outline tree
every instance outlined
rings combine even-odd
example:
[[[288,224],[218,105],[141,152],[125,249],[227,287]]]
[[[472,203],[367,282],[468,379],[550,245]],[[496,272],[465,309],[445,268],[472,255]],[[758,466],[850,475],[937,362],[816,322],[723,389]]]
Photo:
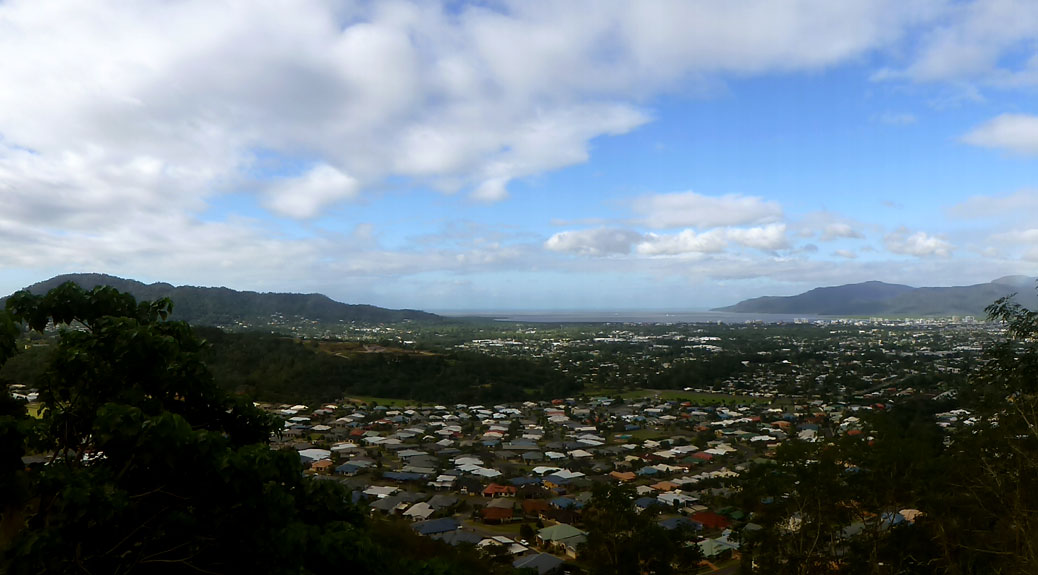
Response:
[[[951,573],[1029,573],[1038,571],[1038,312],[1024,308],[1007,296],[988,307],[989,318],[1001,322],[1007,331],[1004,340],[986,350],[984,361],[959,394],[964,404],[972,408],[975,424],[964,427],[950,437],[949,455],[954,464],[948,465],[946,495],[933,509],[933,536],[939,547],[941,559]]]
[[[592,497],[582,515],[583,523],[588,532],[587,541],[581,553],[592,568],[592,572],[601,574],[654,573],[662,575],[675,572],[675,566],[684,570],[693,567],[700,558],[698,545],[686,545],[689,534],[681,530],[668,531],[657,523],[658,507],[653,507],[639,512],[634,505],[634,488],[628,485],[612,487],[604,484],[596,484],[593,488]]]
[[[50,463],[21,472],[26,496],[6,501],[0,544],[0,573],[71,572],[96,573],[264,572],[287,573],[362,572],[441,572],[452,560],[418,558],[410,551],[421,547],[399,538],[417,538],[408,528],[394,541],[375,541],[369,524],[338,484],[304,478],[299,457],[294,451],[272,451],[267,443],[276,421],[244,399],[228,395],[216,386],[200,357],[204,344],[186,323],[166,320],[173,308],[168,300],[137,303],[131,296],[103,287],[87,291],[66,283],[42,297],[19,291],[5,305],[12,319],[39,333],[56,326],[59,332],[40,384],[41,418],[24,434],[26,419],[8,407],[8,393],[0,403],[0,472],[4,481],[19,480],[6,463],[25,449],[47,454]],[[0,331],[0,349],[10,349],[11,330]],[[494,569],[485,566],[460,572],[486,572]]]

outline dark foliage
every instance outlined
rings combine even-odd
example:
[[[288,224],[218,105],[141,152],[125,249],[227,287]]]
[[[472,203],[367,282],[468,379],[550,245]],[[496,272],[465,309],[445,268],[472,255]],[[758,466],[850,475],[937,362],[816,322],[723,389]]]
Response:
[[[11,573],[386,573],[491,573],[498,567],[469,554],[427,541],[405,528],[393,530],[370,522],[349,502],[348,494],[338,483],[306,479],[295,451],[272,451],[266,442],[275,421],[249,404],[222,391],[213,381],[199,355],[204,346],[186,323],[165,321],[170,302],[141,303],[108,287],[86,291],[67,283],[41,297],[24,291],[10,298],[6,307],[15,320],[37,331],[54,322],[62,328],[41,380],[42,418],[28,419],[24,407],[5,392],[0,397],[0,486],[4,494],[0,524],[0,572]],[[31,449],[45,456],[48,464],[25,468],[20,457]],[[11,350],[11,329],[0,332],[0,349]]]
[[[261,400],[278,401],[331,401],[347,395],[390,397],[435,402],[494,402],[553,398],[575,393],[579,388],[572,378],[560,373],[548,364],[520,358],[500,358],[469,352],[448,352],[441,354],[388,353],[352,353],[345,357],[319,351],[310,344],[269,334],[251,333],[227,333],[212,329],[198,330],[211,345],[204,356],[217,381],[226,388]]]

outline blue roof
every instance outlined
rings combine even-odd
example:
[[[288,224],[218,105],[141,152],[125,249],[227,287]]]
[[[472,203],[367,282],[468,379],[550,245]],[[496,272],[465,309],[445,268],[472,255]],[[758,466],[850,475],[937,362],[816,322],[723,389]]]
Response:
[[[534,555],[530,555],[520,558],[513,562],[513,567],[517,569],[535,569],[539,575],[542,575],[558,568],[563,562],[563,560],[550,554],[541,553]]]
[[[559,497],[554,499],[550,500],[550,504],[558,508],[563,509],[574,508],[579,509],[583,507],[583,504],[575,500],[565,497]]]
[[[634,503],[637,506],[644,509],[649,507],[653,505],[663,505],[659,500],[653,497],[641,497],[643,498],[636,499]]]
[[[683,526],[687,526],[697,530],[702,530],[702,524],[684,517],[674,517],[658,521],[659,525],[668,530],[673,530]]]
[[[515,486],[532,485],[541,484],[541,478],[532,477],[526,476],[528,477],[519,477],[513,478],[508,481]]]
[[[351,492],[351,501],[354,505],[362,501],[366,501],[369,497],[360,490],[355,490]]]
[[[453,546],[463,543],[478,544],[484,537],[471,531],[460,530],[449,531],[432,535],[431,538],[443,541]]]
[[[415,531],[422,535],[430,535],[438,533],[443,533],[456,530],[460,527],[460,523],[456,520],[452,518],[442,518],[414,523],[413,527]]]
[[[391,472],[384,472],[382,476],[385,479],[400,481],[417,481],[426,478],[427,476],[423,474],[407,472]]]

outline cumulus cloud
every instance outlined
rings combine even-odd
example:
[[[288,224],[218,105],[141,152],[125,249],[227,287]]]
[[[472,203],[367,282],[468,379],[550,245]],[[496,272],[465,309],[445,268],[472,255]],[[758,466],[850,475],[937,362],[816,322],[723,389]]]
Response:
[[[903,227],[885,236],[884,243],[887,250],[895,254],[908,255],[919,257],[946,257],[951,254],[953,247],[950,243],[938,237],[929,235],[921,231],[911,233]]]
[[[283,180],[270,187],[267,192],[267,206],[274,211],[288,217],[300,219],[311,218],[317,215],[327,206],[343,199],[356,197],[359,185],[356,179],[327,164],[318,164],[299,177]]]
[[[838,222],[825,225],[820,237],[821,241],[829,241],[840,238],[844,238],[859,239],[864,237],[861,233],[853,228],[850,224],[842,222]]]
[[[723,251],[727,245],[724,232],[720,230],[713,230],[698,234],[693,230],[684,230],[676,234],[665,235],[653,234],[646,234],[642,241],[637,245],[637,253],[647,256],[716,253]]]
[[[975,128],[960,139],[965,143],[976,146],[1001,150],[1024,155],[1038,155],[1038,116],[1014,114],[1003,114]]]
[[[173,279],[203,283],[218,281],[259,289],[290,278],[362,277],[487,268],[522,259],[523,250],[507,244],[390,250],[342,239],[283,237],[274,223],[208,211],[222,193],[256,193],[256,202],[278,217],[306,219],[386,185],[433,188],[487,202],[502,201],[515,181],[588,161],[596,138],[629,133],[654,119],[646,103],[663,93],[692,93],[735,76],[821,70],[896,46],[916,25],[942,17],[951,29],[967,27],[969,10],[947,12],[937,0],[687,2],[510,1],[487,3],[301,0],[139,2],[52,0],[0,1],[0,87],[0,115],[0,267],[13,268],[56,266],[138,273],[160,267]],[[563,232],[548,239],[549,250],[600,254],[723,254],[732,268],[747,264],[727,251],[785,249],[782,206],[757,196],[705,196],[689,192],[641,198],[635,206],[640,228],[677,233],[654,235],[633,231]],[[1009,38],[973,31],[962,38],[988,38],[999,55],[1028,35],[1027,3],[1001,2],[1018,12],[1012,26],[988,25]],[[257,166],[269,155],[304,167],[265,173]],[[920,63],[938,41],[929,36],[913,59]]]
[[[726,237],[735,242],[744,246],[767,251],[773,251],[788,248],[789,244],[786,235],[786,225],[782,223],[777,223],[761,227],[756,227],[744,229],[731,229],[726,231]]]
[[[900,69],[885,69],[875,76],[879,79],[904,78],[919,82],[980,82],[997,85],[1033,84],[1038,82],[1038,60],[1005,57],[1017,50],[1031,50],[1034,39],[1038,34],[1038,5],[1027,0],[1003,0],[995,2],[978,1],[958,3],[932,2],[929,6],[939,11],[942,24],[924,31],[914,50],[909,55],[909,65]]]
[[[805,238],[812,238],[817,237],[821,241],[827,242],[842,239],[860,239],[864,237],[861,229],[866,226],[862,223],[829,211],[817,211],[805,215],[792,223],[793,231],[799,236]]]
[[[483,202],[504,199],[510,181],[586,161],[592,138],[626,133],[652,119],[639,103],[643,98],[713,75],[813,69],[839,63],[896,41],[920,16],[896,0],[870,0],[838,8],[824,0],[794,6],[762,0],[740,5],[670,1],[651,3],[534,2],[458,5],[435,2],[340,3],[327,0],[243,2],[142,2],[130,8],[111,0],[84,5],[70,0],[13,0],[0,4],[0,84],[19,88],[0,91],[0,156],[8,158],[27,149],[56,166],[66,154],[91,155],[99,159],[83,169],[87,178],[110,182],[135,157],[153,158],[162,173],[183,180],[174,194],[199,200],[236,183],[255,151],[298,154],[350,176],[358,192],[398,175],[450,191],[466,189]],[[319,193],[300,202],[298,188],[284,187],[285,200],[268,198],[265,204],[286,217],[308,217],[329,203],[353,195]],[[171,197],[155,184],[143,183],[133,197],[140,202]],[[46,186],[34,187],[42,202],[59,203]],[[72,181],[76,175],[67,165],[53,177]]]
[[[1017,217],[1031,217],[1038,212],[1038,190],[1020,190],[1011,194],[995,196],[980,195],[971,197],[948,208],[947,213],[952,217],[964,219],[984,219],[988,218],[1009,219]]]
[[[582,255],[597,256],[628,254],[633,250],[637,256],[672,256],[714,254],[723,253],[732,243],[745,247],[769,252],[789,248],[785,224],[773,224],[766,226],[747,228],[717,228],[701,232],[691,229],[687,229],[671,234],[649,233],[643,234],[632,230],[604,228],[561,232],[550,237],[545,244],[546,248],[552,251],[577,253]]]
[[[839,249],[832,252],[835,256],[846,259],[853,259],[857,258],[857,254],[851,250]]]
[[[640,217],[640,222],[649,227],[663,229],[684,227],[707,228],[760,224],[774,222],[782,217],[782,208],[777,202],[767,201],[760,197],[731,194],[719,196],[709,196],[691,192],[650,195],[636,199],[632,207]]]
[[[1028,229],[1014,230],[996,234],[992,238],[999,241],[1038,246],[1038,228],[1032,228]]]
[[[596,229],[559,232],[551,236],[545,243],[545,247],[549,250],[559,252],[569,252],[584,255],[596,256],[626,254],[630,252],[633,245],[643,239],[640,233],[630,230],[601,228]]]

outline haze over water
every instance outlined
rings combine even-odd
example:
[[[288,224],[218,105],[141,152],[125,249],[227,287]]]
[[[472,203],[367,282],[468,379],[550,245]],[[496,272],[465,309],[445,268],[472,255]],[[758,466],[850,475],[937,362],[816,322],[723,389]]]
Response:
[[[500,321],[510,321],[540,323],[636,323],[670,324],[687,323],[715,323],[738,324],[750,322],[779,323],[791,323],[798,320],[834,319],[812,315],[794,314],[737,313],[709,311],[687,311],[673,312],[646,310],[619,311],[615,310],[595,311],[591,310],[569,311],[549,311],[525,310],[521,311],[456,312],[439,312],[443,315],[459,317],[470,316],[492,317]]]

